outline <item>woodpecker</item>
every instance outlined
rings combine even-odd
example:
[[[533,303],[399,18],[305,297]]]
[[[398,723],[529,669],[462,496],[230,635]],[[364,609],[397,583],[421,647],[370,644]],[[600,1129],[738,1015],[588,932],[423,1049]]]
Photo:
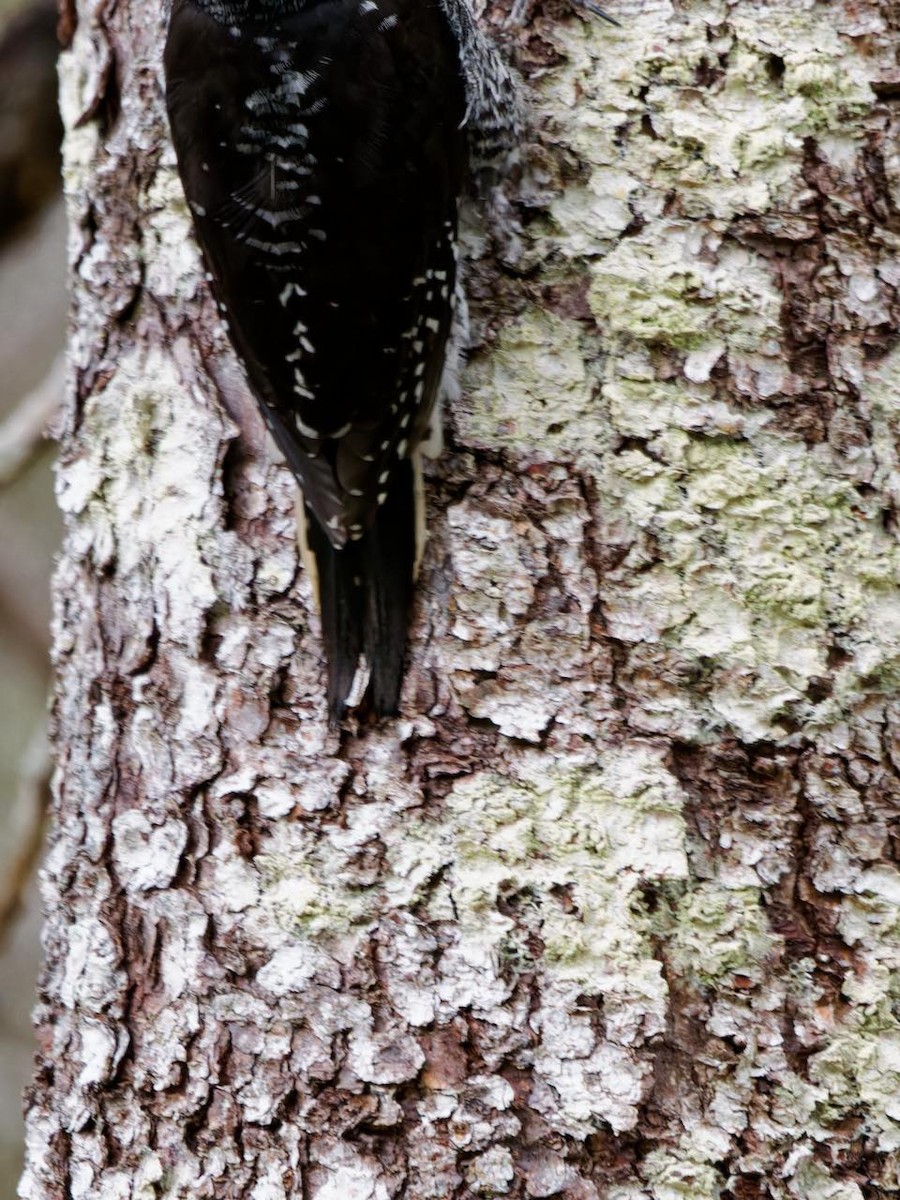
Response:
[[[331,721],[335,723],[365,695],[376,717],[397,713],[416,560],[416,492],[413,460],[428,432],[442,380],[458,282],[457,247],[459,201],[468,177],[499,169],[514,149],[519,118],[514,79],[462,0],[174,0],[165,49],[166,101],[178,167],[213,294],[266,422],[303,492],[308,542],[316,562]]]

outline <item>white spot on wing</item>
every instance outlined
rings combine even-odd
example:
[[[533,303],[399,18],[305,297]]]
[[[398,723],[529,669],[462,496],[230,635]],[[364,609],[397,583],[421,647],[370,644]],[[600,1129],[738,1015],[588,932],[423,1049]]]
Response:
[[[289,254],[302,253],[305,247],[302,243],[292,241],[282,242],[273,242],[248,236],[238,239],[243,241],[249,247],[262,250],[273,255],[280,256]]]
[[[279,296],[279,301],[282,306],[286,306],[292,295],[303,297],[307,294],[305,290],[293,281],[286,284]]]
[[[304,423],[299,415],[295,415],[295,424],[298,432],[303,436],[317,438],[320,436],[319,431]]]
[[[314,395],[308,388],[305,382],[305,378],[299,368],[295,368],[294,374],[295,384],[293,390],[296,394],[302,398],[311,399],[315,399]]]
[[[287,96],[297,96],[305,94],[311,84],[319,77],[318,72],[312,71],[307,73],[299,72],[287,72],[283,75],[279,91]]]

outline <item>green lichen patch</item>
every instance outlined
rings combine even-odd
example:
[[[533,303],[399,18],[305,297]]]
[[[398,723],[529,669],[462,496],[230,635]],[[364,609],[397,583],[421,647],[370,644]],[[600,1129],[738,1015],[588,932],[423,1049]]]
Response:
[[[851,1111],[863,1113],[866,1130],[882,1151],[896,1151],[900,1146],[900,1027],[894,1018],[889,1029],[881,1028],[882,1021],[875,1021],[873,1029],[865,1019],[853,1016],[850,1028],[842,1028],[825,1049],[810,1060],[810,1078],[826,1092],[827,1098],[818,1108],[819,1119],[826,1123],[837,1122]]]
[[[661,1149],[650,1153],[642,1163],[642,1172],[647,1182],[650,1196],[655,1200],[716,1200],[722,1193],[723,1177],[713,1166],[688,1154],[681,1154]]]
[[[807,384],[794,376],[784,329],[786,296],[776,261],[747,244],[742,218],[808,213],[809,184],[803,161],[811,144],[845,165],[862,151],[876,65],[849,27],[827,20],[816,4],[775,4],[760,13],[714,1],[687,6],[645,5],[619,29],[571,20],[544,27],[565,61],[534,84],[548,148],[579,175],[552,200],[549,218],[528,227],[558,264],[588,260],[588,303],[602,334],[593,347],[581,326],[531,312],[502,336],[496,361],[476,364],[473,414],[464,417],[474,440],[539,455],[546,446],[581,452],[580,466],[599,475],[602,535],[626,551],[621,568],[602,580],[602,599],[611,634],[629,645],[659,646],[659,678],[688,669],[705,680],[702,699],[674,699],[669,717],[648,711],[645,728],[730,727],[749,741],[832,726],[872,691],[886,693],[900,684],[899,554],[875,503],[861,502],[850,467],[867,479],[865,467],[765,430]],[[860,403],[872,416],[874,485],[888,491],[897,468],[897,369],[871,366],[877,384]],[[840,268],[857,307],[879,303],[890,268],[873,273],[864,254],[843,247]],[[851,660],[837,670],[829,665],[834,647]],[[828,677],[829,696],[815,681]],[[795,223],[792,236],[810,232]]]
[[[626,900],[641,878],[681,877],[684,870],[680,800],[671,780],[643,752],[633,756],[613,756],[605,768],[508,785],[485,774],[465,783],[453,792],[449,802],[455,844],[453,893],[461,917],[496,908],[498,900],[508,889],[529,890],[540,908],[545,955],[559,975],[588,985],[605,948],[619,955],[635,948],[635,931]],[[556,887],[571,888],[571,905],[552,898]]]
[[[596,451],[606,440],[603,416],[595,398],[596,384],[586,360],[600,350],[595,341],[593,349],[579,323],[539,309],[529,309],[515,322],[502,330],[490,356],[473,361],[468,376],[468,395],[454,412],[461,436],[469,445],[528,450],[550,455],[562,448],[589,447]]]
[[[624,212],[651,220],[658,217],[661,196],[688,216],[730,218],[739,213],[766,211],[800,186],[799,174],[804,138],[847,133],[848,119],[869,109],[872,100],[867,61],[813,5],[772,5],[764,17],[722,4],[693,6],[673,22],[668,8],[645,6],[616,31],[575,22],[555,24],[551,35],[568,61],[541,81],[540,95],[555,133],[591,171],[578,205],[561,195],[551,210],[562,245],[580,247],[588,238],[585,211],[596,213],[595,246],[601,247],[623,229]]]
[[[619,522],[625,516],[637,540],[633,558],[603,581],[604,604],[613,633],[624,640],[658,642],[701,667],[712,666],[709,700],[716,720],[730,724],[748,739],[784,734],[783,717],[818,727],[858,701],[862,691],[888,690],[895,685],[900,662],[900,603],[895,586],[900,575],[900,549],[883,527],[877,509],[860,507],[858,491],[801,446],[750,428],[746,438],[661,433],[648,441],[648,451],[629,450],[607,460],[603,491]],[[830,697],[812,702],[806,694],[811,680],[828,673],[827,652],[836,635],[853,656],[839,671]],[[652,560],[636,573],[633,564],[645,539],[652,539]],[[680,421],[690,401],[678,405],[670,400],[660,409]],[[614,397],[614,423],[624,407],[620,393]]]
[[[747,989],[765,979],[767,959],[779,945],[779,940],[772,934],[757,889],[725,889],[718,885],[705,883],[689,891],[677,907],[675,925],[668,943],[667,954],[678,973],[703,987]]]
[[[805,1154],[801,1147],[788,1185],[789,1189],[787,1194],[794,1200],[865,1200],[865,1194],[857,1182],[838,1179],[830,1174],[824,1165],[813,1157],[811,1148],[807,1148]]]
[[[336,877],[323,867],[321,854],[298,869],[294,856],[266,855],[258,857],[256,862],[261,874],[260,884],[265,894],[266,905],[276,913],[278,924],[294,933],[333,938],[347,933],[350,929],[371,919],[373,908],[373,898],[364,890],[349,889],[340,877]]]
[[[734,353],[757,349],[770,339],[779,337],[781,298],[767,265],[737,245],[721,247],[712,262],[700,231],[683,223],[657,222],[643,235],[624,240],[595,264],[588,301],[598,322],[607,334],[684,351],[696,350],[716,338]]]

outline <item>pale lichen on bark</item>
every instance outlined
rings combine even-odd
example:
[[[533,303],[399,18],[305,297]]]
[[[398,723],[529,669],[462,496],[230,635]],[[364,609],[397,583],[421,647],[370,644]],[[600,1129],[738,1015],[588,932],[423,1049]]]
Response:
[[[898,746],[898,398],[896,18],[888,2],[606,0],[622,28],[540,11],[511,44],[528,82],[534,125],[519,201],[519,241],[469,271],[477,344],[451,424],[451,447],[430,483],[431,536],[419,588],[402,719],[339,740],[326,732],[316,618],[295,549],[293,486],[269,449],[205,291],[165,131],[160,85],[161,11],[84,2],[63,73],[74,298],[70,392],[58,486],[68,532],[57,576],[56,809],[44,885],[48,910],[36,1080],[30,1096],[25,1197],[377,1200],[490,1196],[641,1200],[867,1200],[900,1191],[900,1033],[896,1013],[900,876],[895,865]]]

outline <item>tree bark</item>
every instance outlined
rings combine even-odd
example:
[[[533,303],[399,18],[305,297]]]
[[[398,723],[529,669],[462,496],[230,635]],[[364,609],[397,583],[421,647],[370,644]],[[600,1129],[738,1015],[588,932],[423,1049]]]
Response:
[[[898,207],[898,8],[892,1],[607,0],[618,30],[550,3],[509,38],[534,120],[516,209],[523,228],[498,249],[482,231],[468,238],[474,347],[444,456],[429,479],[430,542],[421,574],[402,719],[337,737],[327,733],[316,615],[295,548],[293,483],[267,443],[204,286],[165,128],[159,63],[164,21],[158,4],[84,2],[62,66],[74,311],[58,492],[68,528],[56,580],[56,820],[43,879],[47,911],[35,1081],[29,1097],[24,1200],[181,1198],[347,1200],[562,1196],[573,1200],[872,1199],[900,1192],[897,807],[900,734]]]

